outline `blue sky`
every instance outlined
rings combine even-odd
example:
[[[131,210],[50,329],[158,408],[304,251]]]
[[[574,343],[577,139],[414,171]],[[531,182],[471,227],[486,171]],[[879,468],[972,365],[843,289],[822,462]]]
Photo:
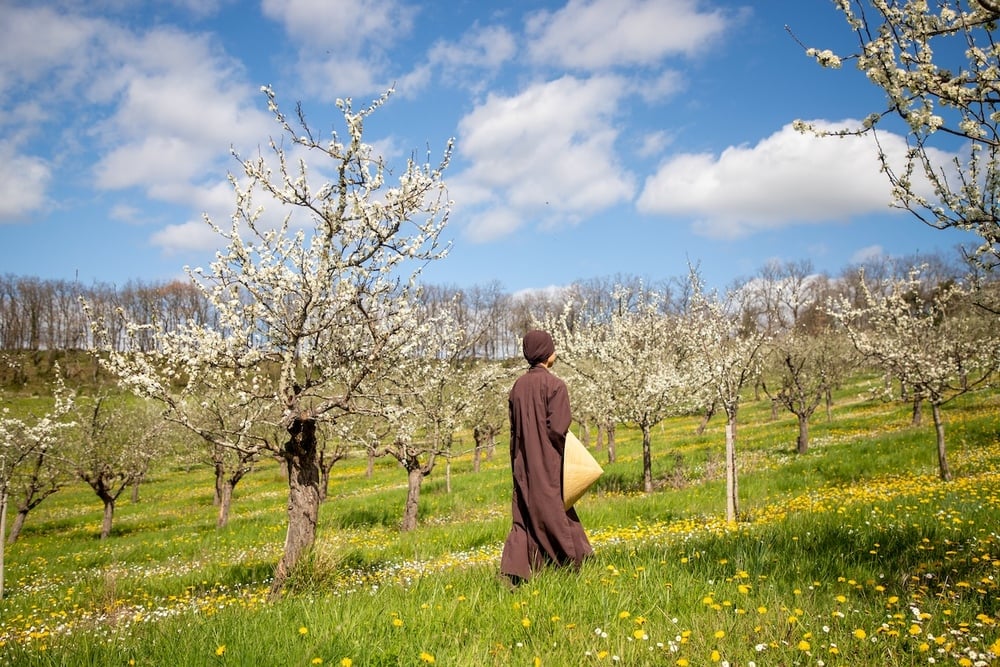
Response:
[[[824,70],[806,57],[785,26],[807,45],[848,51],[854,38],[831,0],[575,0],[569,2],[356,0],[87,0],[0,2],[0,273],[95,283],[157,282],[183,276],[183,266],[207,265],[218,245],[201,214],[228,226],[234,200],[225,175],[238,168],[229,147],[248,155],[278,132],[259,87],[270,84],[288,113],[300,101],[313,127],[326,132],[338,119],[333,100],[349,96],[359,108],[394,84],[396,92],[366,125],[366,136],[392,163],[414,154],[439,156],[450,136],[457,150],[446,177],[455,204],[446,235],[454,243],[449,257],[427,268],[425,281],[464,287],[498,282],[508,292],[562,285],[577,279],[623,275],[655,280],[684,275],[689,262],[698,264],[708,284],[720,287],[756,272],[765,262],[811,260],[817,269],[835,274],[865,257],[951,250],[971,237],[931,229],[888,206],[889,191],[868,140],[818,139],[791,130],[796,118],[839,126],[881,108],[882,95],[856,69]]]

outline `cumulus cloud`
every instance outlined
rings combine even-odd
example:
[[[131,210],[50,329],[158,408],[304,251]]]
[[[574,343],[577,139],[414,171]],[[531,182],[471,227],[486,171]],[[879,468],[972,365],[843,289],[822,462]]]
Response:
[[[537,219],[546,224],[570,224],[582,216],[631,199],[635,190],[634,177],[619,161],[614,150],[618,132],[612,120],[625,84],[615,77],[597,77],[584,80],[565,76],[554,81],[532,85],[515,96],[491,95],[460,121],[458,147],[469,168],[448,180],[457,205],[456,216],[466,221],[470,237],[483,242],[513,232],[525,219]]]
[[[412,32],[416,9],[396,0],[263,0],[262,7],[263,14],[280,23],[293,42],[298,45],[298,69],[300,84],[309,94],[325,100],[348,96],[372,96],[382,93],[400,76],[388,73],[389,51]]]
[[[884,174],[880,173],[876,147],[871,137],[820,137],[798,132],[789,124],[754,145],[731,146],[719,154],[693,153],[675,155],[666,160],[646,181],[636,207],[645,214],[692,218],[696,232],[715,238],[740,238],[759,230],[780,228],[795,224],[843,221],[862,214],[887,211],[891,200],[890,189]],[[884,132],[880,137],[882,147],[895,163],[901,164],[905,149],[904,138]],[[814,122],[819,129],[857,126],[857,121],[847,120],[838,123]]]
[[[666,56],[679,54],[690,55],[706,48],[713,38],[720,37],[728,22],[721,10],[701,11],[696,0],[570,0],[565,6],[555,12],[541,11],[531,16],[526,25],[526,32],[532,40],[529,51],[530,57],[537,62],[572,68],[597,69],[627,65],[656,65]]]
[[[10,146],[0,143],[0,223],[22,221],[30,214],[42,209],[46,201],[46,192],[51,176],[51,170],[43,160],[31,156],[16,154]]]

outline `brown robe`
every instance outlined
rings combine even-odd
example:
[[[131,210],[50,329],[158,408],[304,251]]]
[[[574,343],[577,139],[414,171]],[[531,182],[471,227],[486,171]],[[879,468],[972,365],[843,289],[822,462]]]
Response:
[[[568,392],[565,383],[542,365],[534,365],[515,382],[509,394],[510,450],[513,484],[512,516],[513,525],[504,545],[501,560],[501,574],[526,580],[546,563],[579,566],[584,558],[592,554],[593,550],[574,509],[564,510],[562,495],[562,459],[566,436],[571,420]]]

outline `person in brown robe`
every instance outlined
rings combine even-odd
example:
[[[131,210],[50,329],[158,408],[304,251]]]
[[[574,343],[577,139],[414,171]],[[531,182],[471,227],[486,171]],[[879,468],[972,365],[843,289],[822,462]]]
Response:
[[[526,579],[546,564],[579,566],[593,551],[575,510],[564,510],[562,490],[562,471],[565,440],[571,421],[569,397],[565,383],[549,371],[556,358],[553,340],[547,332],[532,329],[523,338],[523,352],[531,368],[516,380],[509,393],[510,453],[513,480],[512,527],[503,547],[500,571],[515,585]]]

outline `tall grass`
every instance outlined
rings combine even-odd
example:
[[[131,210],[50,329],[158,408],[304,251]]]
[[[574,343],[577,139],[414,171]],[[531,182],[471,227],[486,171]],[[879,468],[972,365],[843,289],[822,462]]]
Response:
[[[10,665],[710,665],[991,665],[1000,651],[1000,481],[997,394],[966,396],[946,410],[954,482],[938,481],[932,426],[910,427],[907,406],[859,401],[857,385],[839,396],[832,420],[816,415],[810,452],[794,455],[795,422],[784,415],[773,421],[767,404],[750,400],[742,410],[739,430],[741,523],[725,524],[720,422],[696,436],[696,417],[671,419],[654,432],[656,492],[641,494],[640,434],[630,429],[618,430],[618,459],[578,508],[597,553],[579,571],[547,570],[512,591],[496,576],[500,547],[509,526],[509,474],[504,447],[475,474],[467,457],[453,460],[450,494],[440,466],[424,485],[417,531],[398,532],[406,489],[406,473],[389,460],[379,462],[371,479],[364,476],[365,460],[349,459],[335,465],[316,547],[280,601],[268,602],[265,593],[284,538],[285,485],[276,465],[266,464],[237,487],[229,528],[216,530],[210,470],[166,465],[152,473],[137,502],[120,501],[111,539],[99,541],[101,505],[88,489],[76,485],[53,497],[31,514],[18,543],[7,549],[7,597],[0,605],[0,663]]]

